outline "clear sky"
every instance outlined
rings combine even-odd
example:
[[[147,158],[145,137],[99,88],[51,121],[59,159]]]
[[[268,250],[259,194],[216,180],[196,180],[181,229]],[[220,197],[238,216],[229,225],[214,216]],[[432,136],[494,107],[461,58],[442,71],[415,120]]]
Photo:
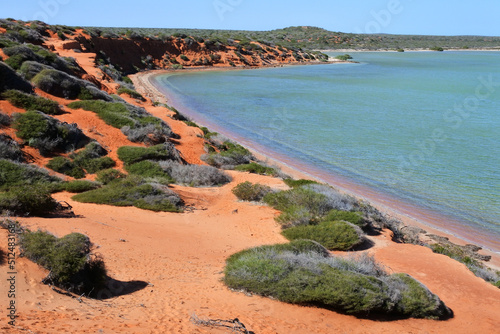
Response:
[[[27,20],[39,19],[47,23],[80,26],[183,28],[258,30],[269,30],[291,26],[306,25],[321,27],[333,31],[364,33],[417,34],[434,35],[477,35],[500,36],[500,0],[310,0],[292,0],[284,1],[262,0],[193,0],[189,1],[131,0],[109,1],[101,0],[0,0],[0,17]]]

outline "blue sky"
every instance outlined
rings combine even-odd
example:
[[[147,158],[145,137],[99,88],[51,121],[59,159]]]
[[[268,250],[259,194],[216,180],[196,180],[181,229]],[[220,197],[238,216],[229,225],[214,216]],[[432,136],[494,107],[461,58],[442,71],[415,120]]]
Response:
[[[78,26],[148,27],[165,28],[185,28],[266,30],[301,25],[317,26],[334,31],[366,33],[419,34],[434,35],[479,35],[500,36],[500,0],[480,0],[475,2],[460,0],[294,0],[283,1],[263,0],[220,0],[162,1],[144,0],[140,1],[124,0],[117,1],[93,0],[24,0],[18,1],[2,0],[0,4],[0,17],[5,18],[9,17],[26,20],[39,19],[51,24],[60,24]]]

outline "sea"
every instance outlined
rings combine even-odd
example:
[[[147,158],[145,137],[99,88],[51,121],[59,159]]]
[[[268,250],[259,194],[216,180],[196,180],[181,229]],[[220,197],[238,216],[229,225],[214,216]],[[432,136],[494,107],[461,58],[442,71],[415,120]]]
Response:
[[[458,51],[454,52],[351,52],[354,63],[344,63],[223,71],[180,71],[154,76],[151,82],[168,97],[169,103],[202,125],[235,139],[269,157],[278,160],[324,181],[352,191],[360,196],[414,218],[425,224],[496,252],[500,252],[500,52]]]

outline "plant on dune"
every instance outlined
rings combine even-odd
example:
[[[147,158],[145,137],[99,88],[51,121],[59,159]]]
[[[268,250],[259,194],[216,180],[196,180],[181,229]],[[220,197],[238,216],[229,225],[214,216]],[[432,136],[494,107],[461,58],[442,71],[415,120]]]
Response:
[[[296,180],[289,178],[287,178],[283,180],[285,183],[287,185],[292,188],[299,187],[306,185],[313,184],[320,184],[316,181],[303,179]]]
[[[180,157],[174,145],[170,143],[161,144],[149,147],[145,147],[125,146],[119,148],[117,152],[119,159],[128,165],[145,160],[169,160],[180,161]]]
[[[27,110],[37,110],[49,115],[59,115],[63,112],[60,108],[58,103],[54,101],[41,97],[34,95],[24,93],[20,91],[14,90],[8,90],[2,94],[2,97],[7,100],[16,107],[21,108]]]
[[[0,61],[0,93],[1,93],[7,90],[13,89],[23,91],[29,93],[33,91],[31,84],[22,78],[11,68],[4,63]]]
[[[110,182],[104,187],[79,194],[72,197],[73,200],[85,203],[107,204],[117,206],[133,206],[147,210],[173,212],[181,212],[182,201],[178,195],[172,191],[166,186],[153,182],[149,182],[137,175],[133,175],[125,178],[118,178]]]
[[[131,175],[138,175],[144,177],[150,178],[154,178],[158,182],[165,184],[173,183],[174,181],[170,175],[161,168],[159,164],[155,162],[148,160],[144,160],[139,162],[134,163],[125,167],[126,171]]]
[[[134,142],[143,142],[147,144],[156,144],[166,142],[171,137],[175,136],[168,125],[158,118],[152,116],[143,108],[132,105],[125,102],[84,101],[83,101],[77,101],[69,104],[68,107],[74,109],[82,108],[82,109],[94,112],[107,124],[119,129],[126,135],[128,139]]]
[[[201,165],[188,165],[182,164],[176,161],[160,161],[159,164],[161,168],[173,178],[175,183],[195,187],[204,187],[219,186],[227,183],[231,181],[231,177],[223,171],[221,171],[214,167]]]
[[[265,166],[262,165],[254,162],[250,162],[252,163],[240,165],[235,167],[234,170],[239,171],[245,171],[251,173],[262,175],[266,175],[275,176],[277,175],[277,171],[274,168]]]
[[[73,177],[77,179],[84,178],[85,176],[85,171],[79,166],[69,159],[64,157],[56,157],[51,159],[46,166],[47,167],[57,172]]]
[[[0,159],[5,159],[17,162],[24,162],[24,155],[19,145],[16,141],[9,137],[5,135],[0,135]]]
[[[210,165],[218,168],[231,169],[238,165],[249,164],[254,158],[250,151],[238,144],[228,141],[226,141],[219,145],[217,145],[220,151],[221,152],[215,152],[202,156],[202,159]]]
[[[350,223],[343,221],[326,221],[315,225],[300,225],[283,230],[282,233],[287,239],[292,240],[303,239],[312,240],[317,242],[330,250],[338,250],[343,251],[351,249],[360,244],[364,241],[364,236],[360,228]]]
[[[44,279],[44,283],[51,284],[64,288],[76,293],[90,293],[104,286],[107,277],[106,270],[103,260],[90,252],[91,247],[91,243],[88,237],[79,233],[72,233],[60,238],[55,237],[47,232],[39,231],[33,232],[26,230],[20,236],[20,242],[21,254],[36,263],[49,270],[49,275]]]
[[[126,174],[123,173],[115,169],[107,169],[101,171],[97,173],[96,181],[97,181],[105,185],[116,179],[126,178]]]
[[[120,95],[124,94],[128,95],[132,98],[138,99],[138,100],[142,101],[146,101],[146,100],[141,94],[134,90],[123,86],[120,86],[117,91],[117,94]]]
[[[60,178],[50,175],[47,170],[37,167],[37,166],[0,159],[0,191],[12,190],[16,188],[21,188],[26,185],[32,186],[35,188],[61,182]]]
[[[237,253],[228,258],[224,274],[224,281],[230,288],[272,297],[284,302],[323,307],[354,315],[385,314],[406,318],[410,317],[436,319],[446,319],[452,317],[453,313],[441,300],[424,286],[407,275],[401,274],[388,275],[371,257],[346,258],[329,256],[327,252],[318,250],[316,244],[311,241],[295,241],[285,245],[262,246]],[[298,243],[302,246],[298,249],[294,246]]]
[[[56,119],[37,111],[28,111],[22,114],[15,114],[14,119],[13,128],[17,129],[17,136],[26,141],[29,145],[38,149],[43,156],[51,153],[55,150],[67,151],[80,148],[84,146],[89,142],[89,138],[74,124],[61,123]]]
[[[10,214],[36,216],[44,216],[53,212],[56,211],[57,203],[51,196],[51,190],[47,185],[39,184],[35,186],[31,185],[24,185],[20,187],[12,188],[5,192],[0,192],[0,212],[9,212]]]
[[[241,183],[234,187],[232,191],[235,196],[239,199],[245,201],[255,201],[257,202],[262,200],[266,194],[270,193],[273,190],[268,186],[260,184],[253,184],[248,181]]]

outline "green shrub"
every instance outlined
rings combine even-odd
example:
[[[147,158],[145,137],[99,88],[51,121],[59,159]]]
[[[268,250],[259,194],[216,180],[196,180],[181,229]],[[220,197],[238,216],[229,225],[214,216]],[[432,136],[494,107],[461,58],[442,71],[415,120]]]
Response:
[[[107,204],[117,206],[133,206],[154,211],[179,212],[182,201],[179,196],[170,190],[165,186],[160,185],[156,183],[149,183],[139,176],[128,176],[130,177],[116,179],[110,182],[104,187],[73,196],[73,200],[85,203]]]
[[[360,227],[364,227],[367,225],[367,221],[364,218],[362,213],[360,212],[354,212],[335,210],[331,210],[321,219],[324,221],[346,221]]]
[[[15,115],[13,127],[17,130],[17,135],[28,143],[29,145],[38,149],[43,156],[51,153],[55,150],[60,150],[67,151],[73,149],[78,149],[86,145],[90,139],[78,128],[76,124],[72,124],[62,123],[55,119],[38,111],[28,111],[24,113]]]
[[[51,169],[57,172],[79,179],[85,177],[85,171],[79,166],[69,159],[64,157],[56,157],[51,159],[46,166]]]
[[[317,225],[304,225],[296,226],[285,230],[281,233],[289,240],[304,239],[316,241],[329,250],[348,250],[360,244],[364,239],[361,232],[355,228],[355,226],[349,223],[341,221],[329,221],[327,222],[323,222]]]
[[[54,101],[46,99],[42,97],[27,94],[17,90],[8,90],[2,94],[2,97],[7,100],[16,107],[21,108],[27,110],[37,110],[50,115],[59,115],[63,113],[63,112],[60,108],[58,103]]]
[[[262,175],[267,175],[276,176],[277,173],[275,169],[271,167],[264,166],[254,162],[249,163],[251,164],[247,164],[236,166],[234,169],[237,171],[245,171],[251,173]]]
[[[337,59],[342,61],[346,61],[352,59],[352,58],[353,57],[348,54],[343,54],[345,55],[341,55],[334,57]]]
[[[100,90],[93,84],[87,81],[79,79],[59,70],[51,69],[45,69],[40,72],[32,79],[32,83],[41,90],[55,96],[67,99],[84,99],[88,100],[92,99],[108,101],[113,100],[108,94]]]
[[[145,160],[180,160],[177,152],[174,146],[170,143],[161,144],[149,147],[140,147],[126,146],[120,147],[117,152],[119,159],[128,165]]]
[[[219,186],[227,183],[231,181],[231,177],[225,173],[212,166],[198,165],[188,165],[182,164],[176,161],[159,161],[160,167],[169,175],[172,177],[175,183],[195,187],[204,187]]]
[[[29,93],[33,91],[31,84],[19,76],[14,70],[4,63],[0,61],[0,93],[4,92],[4,91],[13,89],[23,91]]]
[[[12,188],[8,192],[0,193],[0,212],[8,211],[9,212],[17,215],[38,216],[44,216],[55,211],[57,207],[57,202],[52,197],[48,187],[39,185],[34,186],[30,185],[25,185],[20,187]]]
[[[158,163],[147,160],[145,160],[127,166],[125,167],[126,171],[130,174],[139,175],[143,177],[156,178],[164,179],[166,183],[173,183],[174,181],[160,166]]]
[[[181,55],[180,58],[185,61],[189,61],[189,58],[187,56],[183,55]]]
[[[300,187],[305,185],[314,184],[318,184],[318,182],[311,180],[302,179],[296,180],[289,178],[283,180],[285,184],[292,188]]]
[[[49,175],[48,171],[40,168],[36,166],[0,159],[0,191],[5,190],[10,190],[22,187],[28,185],[28,186],[39,187],[47,186],[50,184],[62,182],[60,181],[62,180],[54,176]]]
[[[306,208],[313,216],[321,216],[326,213],[326,209],[328,208],[328,198],[324,195],[316,192],[310,189],[302,188],[295,188],[288,190],[275,193],[269,193],[264,197],[264,201],[269,205],[278,210],[283,211],[292,206],[298,206]]]
[[[247,181],[239,184],[232,189],[233,194],[239,199],[245,201],[261,201],[264,197],[264,196],[272,191],[270,187],[265,185],[259,184],[253,184]]]
[[[98,184],[94,182],[85,180],[73,180],[75,181],[66,182],[61,185],[62,189],[68,192],[73,193],[80,193],[92,190],[99,188]]]
[[[107,169],[101,171],[97,173],[96,181],[100,182],[105,185],[116,179],[121,179],[126,177],[127,176],[123,173],[115,169]]]
[[[25,61],[22,65],[20,69],[17,71],[27,80],[31,80],[39,73],[43,70],[48,69],[53,69],[51,66],[42,64],[35,61]]]
[[[105,123],[119,129],[133,142],[142,142],[150,144],[155,144],[164,142],[173,135],[169,126],[158,118],[152,116],[143,108],[137,107],[127,103],[123,102],[108,103],[103,101],[77,101],[69,104],[68,107],[74,109],[82,108],[82,109],[95,112]]]
[[[219,168],[231,169],[235,166],[245,164],[249,164],[253,158],[252,153],[242,146],[228,141],[219,146],[220,152],[216,152],[212,153],[202,156],[202,159],[210,165]]]
[[[0,135],[0,159],[4,159],[11,160],[17,162],[24,162],[24,155],[19,145],[16,141],[5,135]],[[2,115],[0,112],[0,116]]]
[[[104,262],[98,257],[92,257],[90,253],[91,244],[89,238],[82,234],[78,233],[72,233],[61,238],[58,238],[46,232],[40,231],[32,232],[28,230],[20,235],[20,244],[22,255],[45,268],[49,270],[49,274],[44,280],[44,282],[68,289],[76,293],[89,293],[104,286],[105,281],[107,277]]]
[[[117,93],[118,95],[125,94],[129,95],[131,97],[142,101],[146,101],[146,100],[141,94],[136,91],[128,88],[121,86],[120,87],[117,91]]]
[[[283,245],[257,247],[237,253],[228,258],[224,274],[224,283],[234,290],[243,290],[265,296],[269,296],[284,302],[317,306],[352,314],[364,316],[378,314],[386,314],[401,317],[411,317],[437,319],[447,319],[453,315],[452,311],[436,296],[410,277],[403,275],[389,275],[369,257],[365,256],[354,258],[330,257],[307,248],[291,251]],[[308,241],[299,241],[304,247]]]

